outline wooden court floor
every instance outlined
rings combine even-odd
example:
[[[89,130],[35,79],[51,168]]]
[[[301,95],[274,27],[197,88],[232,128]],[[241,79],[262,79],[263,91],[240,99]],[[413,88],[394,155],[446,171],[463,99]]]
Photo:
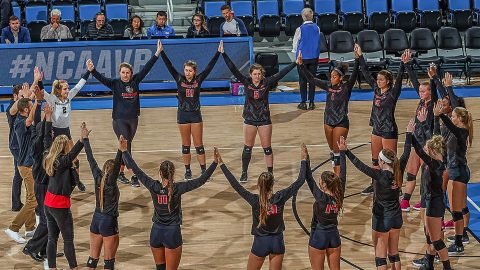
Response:
[[[180,269],[245,269],[253,238],[250,234],[251,214],[248,204],[234,192],[219,169],[212,180],[199,189],[183,196],[183,253]],[[273,146],[275,161],[276,190],[286,187],[298,176],[301,141],[308,145],[313,166],[330,157],[323,131],[323,115],[324,103],[318,103],[315,111],[297,111],[296,104],[272,105],[271,109],[274,126],[273,133]],[[347,161],[348,173],[344,210],[340,220],[339,230],[342,235],[342,257],[358,267],[342,262],[342,269],[375,269],[371,235],[371,197],[357,195],[369,182],[366,176],[360,173]],[[136,188],[120,184],[121,191],[119,224],[121,241],[117,255],[117,269],[154,269],[154,263],[148,246],[153,208],[149,192],[144,187]],[[135,160],[149,175],[157,177],[160,162],[165,159],[173,160],[177,168],[177,179],[182,178],[184,170],[181,161],[181,143],[176,121],[176,108],[159,108],[155,109],[142,109],[139,127],[133,146]],[[212,146],[219,147],[226,163],[236,176],[240,175],[241,155],[243,144],[241,106],[212,106],[202,108],[204,123],[204,140],[208,161],[212,161]],[[87,193],[74,192],[72,198],[77,259],[83,268],[89,254],[89,227],[94,207],[93,181],[83,152],[80,156],[81,166],[81,178],[87,186]],[[72,135],[78,139],[80,122],[86,121],[89,128],[93,129],[90,138],[99,165],[116,154],[117,144],[111,125],[111,110],[96,110],[91,111],[74,111],[72,121]],[[286,229],[285,233],[286,251],[284,269],[310,269],[307,249],[308,237],[299,226],[292,213],[290,201],[285,210]],[[12,159],[7,147],[8,132],[5,117],[2,112],[0,124],[0,192],[0,229],[7,228],[14,215],[10,210],[10,192],[12,173]],[[418,212],[405,213],[400,245],[403,269],[412,269],[411,260],[420,257],[425,248],[423,231]],[[368,125],[371,102],[350,102],[350,119],[351,125],[349,140],[351,146],[369,142],[371,129]],[[43,265],[35,263],[21,252],[23,245],[17,245],[0,232],[0,269],[42,269]],[[453,269],[480,269],[480,244],[471,236],[471,243],[467,245],[464,256],[452,258]],[[297,206],[302,221],[308,228],[311,217],[313,197],[305,184],[298,193]],[[417,100],[401,100],[397,106],[396,115],[400,131],[404,131],[408,119],[413,116]],[[250,190],[255,190],[256,177],[265,169],[262,148],[254,148],[250,170],[250,180],[247,186]],[[479,174],[480,144],[478,136],[469,152],[469,162],[472,173],[472,182],[478,182]],[[370,150],[368,145],[353,151],[367,164],[370,160]],[[467,104],[473,113],[474,118],[480,118],[480,106],[475,105],[480,99],[467,99]],[[193,155],[192,167],[194,175],[198,175],[199,168]],[[317,179],[322,171],[331,169],[328,163],[314,173]],[[60,258],[57,263],[60,268],[68,268],[65,258]],[[419,200],[418,185],[411,202]],[[479,122],[475,122],[475,133],[480,134]],[[267,261],[262,269],[268,269]],[[59,250],[63,246],[59,240]]]

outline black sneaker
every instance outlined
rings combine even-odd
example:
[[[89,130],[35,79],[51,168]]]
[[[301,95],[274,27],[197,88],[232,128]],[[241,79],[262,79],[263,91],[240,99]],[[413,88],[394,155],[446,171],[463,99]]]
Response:
[[[366,196],[367,196],[373,193],[374,191],[374,189],[372,185],[369,185],[368,187],[364,189],[361,193],[361,195]]]
[[[242,173],[240,179],[240,183],[247,183],[248,179],[248,176],[247,171],[242,171]]]
[[[448,247],[448,254],[451,255],[463,255],[464,253],[464,247],[462,246],[458,246],[455,244],[453,244]]]
[[[418,268],[421,270],[433,270],[433,268],[429,267],[425,264],[421,266]]]
[[[192,174],[191,170],[186,170],[184,177],[185,180],[187,181],[192,180]]]
[[[126,178],[124,172],[120,172],[117,178],[118,181],[124,184],[129,184],[130,182],[128,178]]]
[[[417,259],[412,261],[412,264],[416,267],[420,267],[425,265],[427,261],[425,257],[421,257],[423,258]]]
[[[310,110],[314,110],[316,106],[315,106],[314,102],[310,102],[308,108]]]
[[[34,260],[38,262],[43,262],[44,260],[44,258],[40,255],[36,253],[29,251],[27,247],[24,247],[22,251],[25,255],[29,256]]]
[[[468,235],[463,235],[462,239],[462,243],[465,244],[469,244],[469,239]],[[455,235],[447,237],[447,241],[451,243],[455,243]]]
[[[77,188],[80,190],[78,191],[85,192],[86,190],[86,186],[80,181],[78,181],[77,186]]]
[[[132,175],[130,182],[132,187],[140,187],[140,184],[137,176],[136,175]]]
[[[303,100],[297,107],[298,109],[303,110],[307,110],[307,106],[305,101],[304,103]]]

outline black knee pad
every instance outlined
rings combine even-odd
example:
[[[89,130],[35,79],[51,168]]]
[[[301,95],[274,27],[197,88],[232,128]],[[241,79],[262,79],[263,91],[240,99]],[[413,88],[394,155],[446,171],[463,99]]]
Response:
[[[416,181],[416,175],[415,175],[408,173],[407,174],[407,180],[408,182],[415,181]]]
[[[376,267],[381,267],[379,266],[387,265],[387,261],[386,258],[383,258],[375,257],[375,261]]]
[[[243,152],[243,154],[251,155],[252,151],[252,147],[250,147],[246,145],[244,145]]]
[[[202,144],[201,146],[195,147],[196,151],[196,152],[198,155],[202,155],[205,154],[204,146]]]
[[[462,215],[467,215],[469,213],[469,209],[468,206],[462,209]]]
[[[271,147],[266,147],[268,148],[263,148],[264,152],[264,154],[268,156],[268,155],[272,155],[273,153],[273,151]]]
[[[443,240],[439,239],[441,240],[434,241],[433,244],[434,247],[436,251],[439,251],[445,248],[446,248],[446,246]]]
[[[116,258],[113,258],[109,260],[104,260],[104,269],[109,269],[113,270],[114,269],[115,259]]]
[[[166,270],[166,264],[156,264],[156,270]]]
[[[372,159],[372,165],[375,166],[379,166],[379,159]]]
[[[462,212],[457,211],[453,211],[452,213],[452,217],[454,222],[458,221],[463,220],[463,216]]]
[[[86,267],[87,266],[89,268],[95,268],[93,269],[97,268],[97,266],[99,259],[97,259],[99,258],[95,259],[91,257],[89,257],[87,261]]]
[[[189,146],[185,145],[182,145],[182,154],[189,154],[190,152],[190,146],[188,145]]]
[[[340,153],[333,153],[333,158],[332,162],[334,166],[340,166]]]
[[[400,262],[400,258],[399,254],[394,254],[396,255],[388,255],[388,260],[389,258],[390,263]]]
[[[426,238],[427,244],[433,244],[429,235],[426,235]]]

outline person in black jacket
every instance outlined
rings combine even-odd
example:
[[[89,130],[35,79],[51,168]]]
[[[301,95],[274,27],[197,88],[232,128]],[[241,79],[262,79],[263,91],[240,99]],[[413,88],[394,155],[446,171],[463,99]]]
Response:
[[[153,223],[150,235],[150,246],[155,262],[157,270],[174,269],[178,269],[182,253],[182,248],[183,242],[181,233],[182,215],[182,211],[181,198],[183,194],[198,188],[205,184],[217,167],[218,161],[216,157],[207,170],[198,178],[194,180],[186,182],[174,182],[175,168],[172,162],[167,160],[162,162],[159,169],[159,175],[161,180],[154,180],[143,172],[137,165],[128,151],[127,141],[122,136],[120,139],[120,149],[123,153],[123,157],[127,166],[137,175],[140,181],[150,192],[154,207],[154,214],[152,218]]]
[[[188,38],[201,37],[205,37],[209,35],[209,32],[206,26],[206,22],[205,17],[203,14],[199,13],[192,15],[192,19],[191,21],[192,25],[188,28],[186,37]]]
[[[68,146],[69,138],[65,135],[61,135],[56,137],[48,153],[43,162],[44,169],[49,177],[47,191],[45,197],[45,212],[47,219],[48,234],[47,253],[48,264],[49,268],[56,268],[56,255],[58,238],[61,231],[64,242],[64,251],[69,265],[71,269],[77,269],[77,263],[74,244],[73,219],[72,214],[70,210],[71,204],[70,196],[76,184],[73,174],[75,170],[72,168],[73,162],[83,147],[83,139],[87,138],[90,132],[84,123],[82,123],[81,133],[81,137],[68,153],[69,145]]]
[[[301,166],[298,178],[289,187],[273,193],[274,178],[271,172],[264,172],[259,176],[257,185],[259,193],[258,195],[250,192],[241,185],[232,174],[222,160],[217,148],[214,150],[216,160],[221,164],[221,168],[227,179],[230,184],[234,189],[251,207],[253,223],[251,229],[251,234],[254,235],[254,239],[248,261],[247,270],[261,269],[265,259],[268,255],[270,264],[270,269],[281,269],[285,251],[285,247],[283,235],[285,228],[283,216],[285,203],[295,194],[304,183],[307,164],[308,150],[303,143],[301,149]]]
[[[197,159],[200,165],[203,174],[206,169],[205,151],[203,143],[203,122],[200,107],[200,93],[202,84],[214,67],[220,54],[220,50],[223,46],[223,41],[221,41],[218,50],[203,72],[197,74],[197,66],[196,62],[189,60],[184,63],[184,75],[181,75],[175,68],[164,51],[161,42],[160,44],[161,56],[168,70],[176,82],[178,91],[177,92],[178,105],[177,114],[177,121],[182,141],[182,154],[185,167],[185,180],[192,180],[192,173],[190,167],[191,159],[190,148],[192,138],[197,155]]]
[[[220,49],[226,64],[235,77],[244,85],[245,93],[245,100],[243,112],[244,124],[244,146],[242,154],[242,174],[239,182],[246,183],[248,179],[248,168],[252,153],[252,149],[255,142],[256,136],[258,132],[265,157],[268,172],[273,173],[273,151],[271,146],[272,128],[269,106],[269,92],[274,89],[277,82],[291,71],[295,67],[296,63],[294,62],[284,68],[279,72],[269,77],[265,77],[265,70],[261,65],[257,64],[252,65],[249,70],[249,76],[247,77],[242,74],[225,52],[223,46]]]
[[[13,8],[11,2],[11,0],[0,0],[0,29],[2,29],[8,26],[9,26],[9,19],[13,14]]]
[[[137,74],[133,74],[133,68],[130,64],[125,62],[120,64],[119,69],[120,78],[116,79],[106,78],[96,70],[91,59],[86,61],[87,69],[100,82],[112,90],[113,94],[112,125],[118,139],[122,134],[129,142],[128,147],[131,154],[131,144],[134,138],[138,124],[138,118],[140,114],[140,106],[139,85],[149,72],[158,59],[161,51],[161,43],[158,39],[156,52],[152,57]],[[124,172],[124,166],[122,166],[118,181],[127,184],[130,182],[125,176]],[[135,187],[140,187],[137,177],[134,174],[131,179],[131,185]]]
[[[108,159],[104,164],[102,169],[100,169],[93,155],[91,146],[88,138],[84,138],[83,141],[86,154],[93,176],[95,191],[96,204],[90,228],[90,255],[87,261],[87,267],[90,269],[96,269],[103,245],[104,247],[104,269],[114,269],[115,257],[119,243],[118,216],[118,208],[120,193],[117,183],[117,179],[122,161],[122,153],[119,146],[115,159]],[[120,140],[124,140],[123,135]]]
[[[387,270],[387,255],[390,262],[394,265],[394,269],[400,269],[401,265],[398,248],[400,231],[403,224],[402,213],[399,201],[399,195],[403,180],[403,174],[410,154],[411,148],[412,133],[415,126],[413,118],[407,126],[404,151],[399,160],[392,149],[384,149],[380,151],[379,156],[380,160],[379,165],[379,169],[372,168],[360,161],[348,148],[345,138],[341,137],[338,148],[342,151],[346,151],[346,155],[357,169],[373,179],[374,197],[372,211],[372,238],[374,244],[375,258],[375,263],[378,270]]]

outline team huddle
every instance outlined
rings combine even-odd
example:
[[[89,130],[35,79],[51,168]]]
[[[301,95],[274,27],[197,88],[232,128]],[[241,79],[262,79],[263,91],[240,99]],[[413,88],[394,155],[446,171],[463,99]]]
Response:
[[[182,252],[182,195],[204,185],[219,165],[232,188],[251,206],[253,242],[246,269],[261,269],[265,259],[269,257],[270,269],[281,269],[285,251],[283,210],[286,203],[306,181],[315,199],[308,249],[312,269],[324,269],[325,259],[330,269],[340,269],[341,242],[338,227],[338,214],[342,209],[346,183],[346,157],[359,170],[372,179],[373,204],[372,211],[372,233],[376,269],[386,269],[389,262],[393,269],[401,269],[398,245],[403,222],[402,213],[413,192],[417,173],[421,169],[421,213],[428,247],[424,258],[413,262],[422,269],[432,269],[437,255],[446,270],[452,269],[448,254],[463,254],[469,217],[466,190],[470,175],[466,155],[473,138],[472,116],[465,107],[463,99],[456,96],[452,87],[452,76],[446,73],[442,82],[434,65],[428,69],[429,83],[419,83],[410,63],[412,53],[408,50],[403,53],[396,78],[386,69],[372,77],[359,45],[355,46],[355,63],[352,70],[346,63],[339,63],[331,72],[329,81],[317,79],[303,64],[301,51],[295,61],[273,76],[266,77],[262,65],[255,64],[250,67],[248,77],[241,73],[224,50],[223,41],[203,72],[198,72],[195,61],[185,62],[183,74],[175,69],[158,39],[156,53],[136,75],[129,63],[119,65],[119,79],[106,78],[96,70],[91,59],[86,62],[87,71],[72,90],[66,81],[54,81],[51,94],[44,91],[42,70],[34,68],[34,83],[14,86],[12,100],[7,112],[10,129],[9,146],[14,157],[15,173],[12,191],[12,210],[19,212],[5,233],[17,243],[26,244],[22,251],[37,261],[48,260],[49,269],[57,269],[56,259],[64,254],[57,252],[58,236],[62,233],[65,256],[71,269],[78,268],[74,243],[74,229],[70,197],[75,187],[84,191],[85,187],[79,178],[78,155],[84,148],[94,181],[96,204],[90,227],[90,254],[86,263],[87,269],[96,269],[103,246],[104,252],[104,269],[114,269],[115,257],[119,244],[118,210],[120,195],[119,182],[140,188],[140,183],[150,191],[154,209],[150,239],[150,246],[157,269],[178,269]],[[274,192],[273,150],[271,146],[272,124],[269,107],[269,93],[280,79],[297,65],[307,80],[327,92],[324,116],[324,128],[331,154],[333,170],[324,171],[317,183],[313,177],[307,147],[302,144],[299,177],[287,188]],[[184,181],[176,182],[174,163],[167,160],[160,164],[158,177],[153,178],[144,173],[132,157],[131,147],[136,133],[140,111],[139,85],[155,64],[160,56],[177,84],[178,105],[177,120],[182,142],[181,152],[185,168]],[[242,172],[238,181],[224,164],[217,148],[213,150],[213,162],[207,167],[203,142],[203,124],[200,101],[201,86],[221,55],[232,73],[245,87],[244,120],[244,145],[242,153]],[[114,159],[109,159],[101,166],[97,165],[89,139],[90,130],[82,123],[79,141],[73,142],[70,130],[71,103],[91,75],[111,90],[113,95],[112,126],[118,140],[118,150]],[[348,106],[353,87],[360,72],[375,91],[370,120],[371,134],[372,167],[363,163],[348,149],[347,138],[349,129]],[[406,70],[420,98],[415,117],[407,125],[403,154],[397,158],[398,129],[395,118],[395,108],[402,89],[402,79]],[[267,170],[257,178],[258,194],[251,193],[240,184],[248,182],[248,169],[257,132],[263,149]],[[447,192],[456,232],[448,249],[443,240],[442,226],[446,206],[443,195]],[[192,139],[201,171],[201,177],[192,180],[191,153]],[[25,206],[18,199],[22,178],[26,189]],[[18,232],[23,226],[31,239],[27,242]],[[401,199],[403,179],[405,170],[407,182]],[[133,173],[131,179],[125,178],[125,167]],[[35,228],[35,214],[41,217]]]

